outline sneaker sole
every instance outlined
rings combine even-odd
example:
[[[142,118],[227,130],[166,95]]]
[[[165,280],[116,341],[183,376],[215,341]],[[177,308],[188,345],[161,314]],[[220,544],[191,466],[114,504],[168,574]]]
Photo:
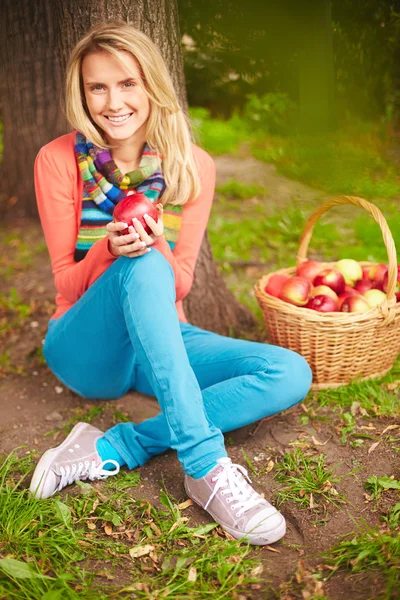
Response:
[[[264,534],[259,532],[257,533],[249,533],[236,530],[222,523],[218,520],[213,512],[204,509],[204,507],[200,501],[196,498],[194,494],[189,493],[185,482],[185,490],[189,498],[190,498],[203,509],[207,513],[212,516],[215,522],[216,522],[233,537],[238,540],[246,538],[246,541],[252,545],[268,545],[276,542],[286,534],[286,522],[283,516],[281,514],[281,522],[278,526]]]
[[[30,486],[31,493],[38,499],[43,499],[48,498],[54,494],[56,490],[49,494],[43,494],[46,481],[46,476],[56,455],[63,449],[71,443],[71,441],[87,423],[77,423],[64,441],[57,447],[48,449],[42,456],[39,461],[33,474]]]
[[[260,533],[254,534],[250,533],[246,533],[231,529],[229,526],[221,525],[225,531],[227,531],[230,535],[236,539],[244,539],[248,541],[251,545],[267,545],[272,544],[276,542],[282,538],[286,533],[286,523],[284,518],[282,517],[281,524],[274,529],[264,534]]]

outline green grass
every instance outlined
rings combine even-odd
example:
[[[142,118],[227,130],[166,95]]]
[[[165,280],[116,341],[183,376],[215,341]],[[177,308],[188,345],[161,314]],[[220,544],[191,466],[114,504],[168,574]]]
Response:
[[[343,540],[327,553],[326,557],[334,567],[348,570],[352,573],[365,572],[374,576],[375,593],[372,600],[395,600],[398,596],[398,591],[400,587],[400,537],[394,528],[388,527],[384,529],[372,528],[365,523],[356,534],[351,534],[351,538]],[[378,574],[379,578],[375,579]]]
[[[334,468],[327,467],[325,460],[325,455],[321,453],[317,456],[312,456],[305,454],[301,449],[297,448],[292,452],[287,452],[281,461],[276,464],[275,471],[275,479],[284,485],[279,490],[277,494],[278,503],[281,504],[288,500],[300,504],[302,508],[312,508],[314,504],[318,505],[330,503],[336,506],[339,503],[344,502],[344,498],[336,489],[332,484],[340,481],[340,478],[334,475]]]
[[[227,120],[213,119],[207,109],[193,106],[189,111],[196,140],[209,152],[216,155],[229,153],[235,154],[243,142],[247,143],[253,155],[260,160],[275,164],[280,172],[293,179],[299,180],[328,193],[357,195],[367,198],[392,198],[400,195],[400,179],[398,173],[398,166],[387,157],[390,144],[390,129],[388,123],[378,122],[363,122],[353,119],[341,124],[336,132],[319,136],[307,136],[297,134],[295,124],[283,136],[269,133],[267,128],[254,122],[251,118],[253,111],[244,111],[244,116],[235,115]]]
[[[400,490],[400,481],[395,479],[394,477],[385,476],[379,477],[374,476],[370,476],[367,480],[364,486],[368,492],[371,500],[377,500],[381,499],[383,493],[388,490]]]
[[[351,406],[355,400],[368,412],[369,416],[396,415],[400,414],[398,391],[396,388],[392,390],[390,385],[400,379],[400,359],[398,359],[391,370],[387,375],[380,379],[362,382],[356,382],[349,385],[330,390],[319,391],[317,397],[318,403],[322,406],[334,406],[343,409]]]
[[[167,596],[172,599],[197,598],[235,599],[249,587],[259,581],[255,568],[259,563],[248,555],[252,548],[246,544],[227,540],[215,523],[192,527],[174,500],[163,490],[160,499],[165,508],[157,509],[148,502],[134,498],[134,489],[140,479],[138,473],[134,472],[93,485],[83,482],[71,489],[74,494],[58,494],[45,501],[35,500],[27,491],[26,482],[33,465],[30,456],[19,458],[12,452],[0,465],[0,596],[12,600],[96,599],[117,598],[126,593],[142,598]]]
[[[238,200],[244,200],[258,196],[258,197],[262,197],[266,195],[267,191],[265,187],[260,185],[254,184],[244,184],[232,178],[225,183],[216,187],[216,192],[227,198]]]
[[[189,109],[189,114],[195,141],[212,154],[219,155],[237,152],[241,143],[247,140],[249,135],[247,126],[240,117],[234,116],[227,121],[218,119],[211,119],[209,111],[206,109],[198,107],[193,107]]]
[[[47,249],[45,241],[41,240],[33,243],[26,240],[23,231],[11,231],[0,226],[0,242],[3,249],[0,258],[0,280],[5,282],[13,279],[15,275],[24,272],[33,265],[33,258],[39,254],[43,254],[47,253]]]

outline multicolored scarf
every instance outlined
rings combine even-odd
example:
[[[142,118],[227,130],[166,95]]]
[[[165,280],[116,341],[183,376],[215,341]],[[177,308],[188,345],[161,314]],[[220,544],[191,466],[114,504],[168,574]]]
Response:
[[[108,149],[104,150],[96,146],[87,140],[83,134],[77,131],[75,147],[75,152],[79,169],[83,180],[83,195],[81,219],[74,256],[76,263],[83,259],[93,244],[107,235],[106,224],[112,221],[112,215],[116,204],[134,190],[138,193],[143,193],[153,202],[158,202],[166,188],[164,178],[160,168],[160,162],[157,154],[146,143],[138,169],[123,175],[115,164]],[[164,206],[163,220],[164,224],[164,235],[173,252],[180,231],[182,215],[182,206],[168,206],[167,210]]]

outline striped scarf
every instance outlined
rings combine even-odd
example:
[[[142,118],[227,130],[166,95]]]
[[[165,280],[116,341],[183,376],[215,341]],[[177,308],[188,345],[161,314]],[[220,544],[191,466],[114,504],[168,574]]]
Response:
[[[75,152],[78,165],[83,181],[83,195],[81,219],[74,255],[76,263],[84,258],[93,244],[107,235],[106,224],[113,220],[112,215],[117,203],[131,193],[141,193],[145,195],[154,203],[158,202],[166,188],[157,153],[146,144],[141,159],[138,169],[123,175],[115,164],[108,149],[104,150],[89,142],[81,133],[77,131],[75,147]],[[164,235],[173,252],[177,241],[181,225],[182,213],[182,206],[169,206],[163,212]]]

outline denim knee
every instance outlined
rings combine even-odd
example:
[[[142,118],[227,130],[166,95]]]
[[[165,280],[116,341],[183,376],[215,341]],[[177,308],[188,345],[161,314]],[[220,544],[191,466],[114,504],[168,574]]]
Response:
[[[119,257],[115,262],[113,266],[126,278],[134,277],[136,285],[142,282],[156,281],[165,278],[169,279],[171,276],[174,281],[174,272],[171,265],[161,252],[153,248],[150,252],[139,257],[135,258],[130,258],[123,256]]]
[[[310,367],[305,358],[296,352],[286,349],[285,350],[285,356],[282,364],[283,376],[292,383],[291,388],[290,401],[291,403],[288,407],[302,401],[309,392],[312,381],[312,372]]]

